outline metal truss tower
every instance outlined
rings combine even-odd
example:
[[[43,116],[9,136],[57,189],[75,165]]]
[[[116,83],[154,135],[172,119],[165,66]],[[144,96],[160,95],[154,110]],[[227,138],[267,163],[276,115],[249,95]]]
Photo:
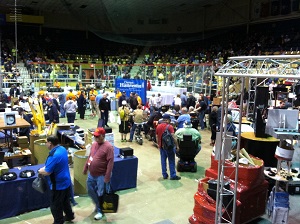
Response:
[[[218,153],[219,153],[218,160],[218,182],[217,186],[216,209],[215,224],[224,223],[235,223],[236,212],[236,208],[238,176],[238,170],[239,166],[236,162],[235,171],[235,182],[232,213],[229,212],[225,206],[223,206],[223,199],[224,193],[223,189],[224,183],[224,174],[226,155],[228,152],[225,147],[225,140],[229,138],[237,138],[237,147],[236,151],[237,156],[236,161],[239,161],[240,144],[241,138],[241,126],[242,116],[239,116],[239,124],[237,137],[230,136],[226,129],[226,120],[224,119],[227,115],[228,95],[229,87],[229,79],[232,77],[239,77],[242,82],[242,87],[245,87],[245,79],[249,77],[249,89],[253,95],[251,99],[249,98],[249,103],[247,111],[247,116],[254,116],[255,110],[255,89],[257,84],[257,80],[269,78],[277,78],[292,79],[298,82],[300,79],[300,55],[266,55],[264,56],[250,56],[230,57],[227,63],[220,68],[215,74],[215,76],[219,76],[223,78],[222,104],[224,108],[222,111],[222,115],[220,131],[222,143]],[[242,102],[245,88],[241,88],[239,95],[241,93],[240,102],[240,111],[242,111]]]

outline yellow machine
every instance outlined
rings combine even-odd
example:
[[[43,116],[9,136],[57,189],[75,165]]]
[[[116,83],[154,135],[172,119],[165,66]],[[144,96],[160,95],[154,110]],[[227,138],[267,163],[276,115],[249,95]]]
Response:
[[[33,135],[40,134],[38,135],[44,134],[45,124],[46,126],[45,121],[44,112],[43,110],[42,99],[36,99],[36,104],[32,104],[34,103],[34,99],[33,101],[30,97],[29,101],[29,105],[31,109],[33,117],[32,116],[32,120],[37,129],[32,130],[31,133]]]

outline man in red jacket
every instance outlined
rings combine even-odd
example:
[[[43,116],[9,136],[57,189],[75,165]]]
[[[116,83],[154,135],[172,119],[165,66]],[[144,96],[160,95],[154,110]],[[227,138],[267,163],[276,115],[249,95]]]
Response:
[[[96,206],[96,214],[94,217],[95,220],[99,220],[102,219],[103,215],[100,204],[103,199],[104,189],[105,186],[107,190],[107,188],[110,184],[110,180],[114,163],[114,149],[112,145],[107,141],[105,141],[105,133],[106,135],[105,129],[101,127],[96,129],[94,133],[95,141],[92,145],[89,157],[88,158],[84,167],[83,173],[88,175],[87,181],[88,193],[91,198]]]

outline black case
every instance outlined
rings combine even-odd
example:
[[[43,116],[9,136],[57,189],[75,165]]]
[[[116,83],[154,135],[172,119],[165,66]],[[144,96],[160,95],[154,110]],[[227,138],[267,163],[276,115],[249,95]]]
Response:
[[[133,149],[128,147],[126,148],[120,148],[119,151],[119,155],[123,157],[132,157],[133,155]]]

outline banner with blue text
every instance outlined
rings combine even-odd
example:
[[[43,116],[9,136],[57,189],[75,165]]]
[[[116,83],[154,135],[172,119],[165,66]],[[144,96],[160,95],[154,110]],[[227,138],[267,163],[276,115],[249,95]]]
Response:
[[[120,90],[121,92],[124,91],[126,92],[126,96],[129,97],[131,92],[135,92],[136,93],[141,97],[143,105],[144,104],[145,104],[147,99],[146,98],[146,89],[147,85],[146,80],[138,79],[116,79],[115,84],[115,88]]]

